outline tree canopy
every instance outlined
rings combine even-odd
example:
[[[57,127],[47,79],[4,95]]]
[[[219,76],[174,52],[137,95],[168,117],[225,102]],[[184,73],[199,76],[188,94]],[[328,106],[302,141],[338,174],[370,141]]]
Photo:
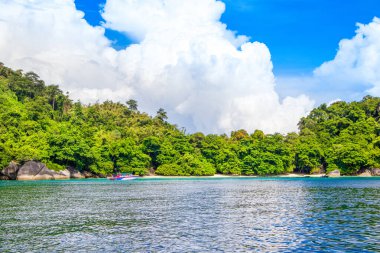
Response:
[[[239,175],[271,175],[292,172],[315,173],[340,169],[342,174],[351,175],[369,168],[380,167],[380,98],[367,96],[358,102],[336,102],[330,105],[323,104],[313,110],[299,122],[299,133],[279,134],[266,134],[259,130],[250,134],[244,129],[233,131],[230,136],[198,133],[187,134],[176,126],[168,122],[168,113],[160,107],[154,117],[139,111],[136,100],[128,100],[125,104],[109,101],[87,105],[73,101],[56,85],[47,85],[33,72],[24,73],[20,70],[15,71],[0,64],[0,168],[5,168],[12,160],[20,164],[33,160],[44,162],[51,169],[60,170],[68,166],[84,171],[105,175],[117,172],[126,172],[143,175],[154,172],[161,175],[212,175],[216,173]]]

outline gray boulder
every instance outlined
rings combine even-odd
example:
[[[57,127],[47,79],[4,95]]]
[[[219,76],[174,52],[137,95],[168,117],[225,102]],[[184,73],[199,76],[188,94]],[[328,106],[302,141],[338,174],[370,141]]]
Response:
[[[372,176],[380,176],[380,168],[373,168],[371,171]]]
[[[99,177],[91,172],[87,171],[83,171],[83,173],[82,173],[85,178],[97,178]]]
[[[2,174],[2,178],[5,179],[6,179],[6,177],[11,180],[16,180],[19,167],[15,162],[11,162],[7,167],[2,170],[0,174]]]
[[[22,165],[19,169],[17,175],[17,180],[43,180],[64,179],[69,179],[70,177],[66,174],[63,172],[58,172],[48,169],[45,164],[38,162],[33,161],[29,161]]]
[[[370,170],[366,170],[358,174],[358,176],[365,177],[371,177],[372,175],[371,171]]]
[[[59,175],[54,177],[56,178],[54,179],[69,179],[70,177],[70,171],[67,169],[63,170],[58,172]]]
[[[105,178],[106,176],[102,174],[97,174],[87,171],[83,171],[82,173],[85,178]]]
[[[328,173],[327,176],[330,177],[340,177],[340,172],[337,168],[336,170],[334,170]]]
[[[79,171],[72,167],[68,167],[67,169],[70,173],[70,178],[77,179],[82,179],[86,177],[79,172]]]

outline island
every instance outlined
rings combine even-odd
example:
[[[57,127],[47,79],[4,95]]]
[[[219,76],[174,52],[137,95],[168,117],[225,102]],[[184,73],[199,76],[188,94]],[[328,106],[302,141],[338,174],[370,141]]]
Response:
[[[138,101],[131,99],[124,103],[108,101],[85,105],[79,101],[75,102],[56,85],[46,85],[36,73],[10,69],[0,63],[0,179],[27,180],[103,177],[118,172],[139,175],[186,176],[236,175],[259,176],[284,175],[325,175],[334,176],[347,175],[380,176],[380,98],[368,96],[357,102],[338,101],[329,105],[325,104],[320,105],[299,121],[299,131],[286,134],[266,134],[260,130],[249,133],[243,129],[233,131],[229,134],[219,134],[188,133],[182,128],[168,122],[167,112],[159,107],[156,115],[152,116],[138,110]]]

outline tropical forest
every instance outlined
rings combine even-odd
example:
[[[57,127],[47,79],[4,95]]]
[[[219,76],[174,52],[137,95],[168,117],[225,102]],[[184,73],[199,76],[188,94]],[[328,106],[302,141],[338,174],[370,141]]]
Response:
[[[159,107],[155,116],[139,111],[138,101],[131,99],[123,103],[109,101],[86,105],[74,101],[56,85],[46,85],[36,73],[10,69],[0,63],[0,170],[12,162],[22,164],[28,161],[38,161],[44,163],[51,170],[59,171],[69,166],[81,171],[85,171],[104,176],[119,172],[132,173],[138,175],[154,174],[168,176],[202,176],[218,174],[235,175],[257,175],[261,176],[294,173],[312,174],[338,170],[344,175],[356,175],[365,169],[380,168],[380,98],[368,96],[357,102],[338,101],[329,105],[323,104],[313,110],[298,122],[299,131],[286,134],[267,134],[258,129],[251,134],[242,129],[227,134],[186,133],[184,129],[168,122],[167,112]]]

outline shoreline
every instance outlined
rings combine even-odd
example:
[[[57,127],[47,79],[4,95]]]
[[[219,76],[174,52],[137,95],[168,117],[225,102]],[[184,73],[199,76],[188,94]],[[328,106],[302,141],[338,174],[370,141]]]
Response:
[[[286,179],[286,178],[290,179],[294,179],[299,178],[297,179],[305,178],[303,179],[312,178],[371,178],[380,178],[380,176],[372,175],[373,176],[353,175],[329,176],[324,173],[318,174],[309,174],[287,173],[289,174],[269,175],[230,175],[218,174],[207,176],[170,176],[154,175],[136,176],[136,178],[140,180],[159,179],[240,179],[244,179],[244,178],[248,179],[252,178],[262,179],[279,178]],[[107,177],[85,177],[81,178],[49,178],[41,179],[43,178],[33,179],[0,179],[0,181],[56,181],[75,180],[98,179],[107,179]]]
[[[255,176],[241,175],[243,176],[235,175],[225,175],[203,176],[162,176],[158,175],[140,176],[135,179],[138,180],[174,180],[179,179],[177,180],[188,179],[188,180],[195,179],[206,179],[204,180],[211,179],[323,179],[347,179],[351,178],[358,179],[380,179],[380,176],[356,176],[354,175],[350,176],[328,177],[320,175],[306,175],[288,174],[286,175],[282,175],[260,176]],[[107,178],[91,177],[87,178],[76,178],[54,179],[43,179],[15,180],[8,180],[0,179],[0,182],[5,181],[11,181],[15,182],[16,181],[22,182],[45,181],[62,181],[75,180],[79,181],[92,180],[96,179],[97,180],[107,180]]]
[[[315,174],[311,175],[305,174],[299,174],[291,173],[289,174],[271,175],[267,176],[247,175],[229,175],[217,174],[210,176],[168,176],[154,175],[150,175],[138,177],[140,179],[181,179],[202,178],[208,178],[212,179],[221,178],[327,178],[325,174]],[[362,177],[360,176],[339,176],[342,177]],[[334,177],[329,177],[332,178]]]
[[[328,176],[325,174],[302,174],[291,173],[287,174],[271,175],[266,176],[248,175],[230,175],[216,174],[212,176],[171,176],[151,175],[138,177],[138,179],[200,179],[204,178],[204,179],[233,178],[255,178],[259,179],[264,178],[305,178],[305,179],[310,178],[361,178],[380,178],[380,176],[368,176],[352,175],[332,176]]]

